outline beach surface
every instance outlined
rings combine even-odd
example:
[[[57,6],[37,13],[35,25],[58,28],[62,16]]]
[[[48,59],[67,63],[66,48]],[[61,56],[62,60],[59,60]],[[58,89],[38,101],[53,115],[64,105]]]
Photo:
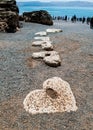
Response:
[[[93,130],[93,30],[87,24],[83,24],[79,22],[75,23],[60,21],[54,21],[54,26],[48,26],[39,24],[31,23],[23,23],[23,28],[19,31],[15,33],[0,33],[0,130]],[[46,114],[40,114],[32,115],[26,112],[24,108],[23,103],[24,99],[29,92],[36,89],[42,89],[42,85],[45,80],[55,76],[57,76],[67,81],[70,85],[73,93],[76,99],[78,109],[76,112],[54,113],[49,114],[45,113]],[[57,67],[50,67],[45,64],[42,60],[35,60],[31,57],[33,52],[42,51],[41,47],[32,47],[32,42],[34,41],[35,33],[40,31],[44,31],[49,28],[59,28],[63,30],[63,32],[51,34],[48,35],[53,43],[55,51],[59,52],[61,59],[61,66]]]

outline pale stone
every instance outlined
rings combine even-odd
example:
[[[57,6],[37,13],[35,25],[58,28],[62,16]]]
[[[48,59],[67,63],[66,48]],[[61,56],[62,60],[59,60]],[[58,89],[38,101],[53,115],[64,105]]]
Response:
[[[44,41],[34,41],[36,42],[32,42],[32,46],[40,46],[44,43],[47,43]]]
[[[50,56],[56,55],[60,54],[56,51],[50,51],[47,53],[51,55]],[[48,56],[50,55],[45,55]]]
[[[43,31],[35,33],[35,35],[46,36],[47,34],[47,32]]]
[[[32,114],[44,113],[48,113],[65,112],[76,111],[77,109],[75,98],[71,90],[69,83],[68,83],[60,78],[58,77],[52,77],[54,78],[47,79],[43,84],[43,89],[39,90],[40,89],[32,91],[26,96],[26,97],[23,102],[24,108],[26,111]]]
[[[50,41],[50,38],[48,37],[34,37],[35,40],[39,40],[46,41]]]
[[[57,108],[61,109],[61,111],[65,111],[69,112],[72,111],[76,111],[77,109],[75,98],[70,87],[70,84],[67,82],[63,80],[59,77],[53,77],[51,78],[46,80],[43,84],[43,89],[46,91],[48,89],[52,90],[52,92],[53,90],[55,95],[56,93],[56,97],[52,99],[54,99],[54,101],[52,100],[53,102],[57,101],[56,102],[55,104]],[[50,94],[49,96],[51,96]]]
[[[46,41],[48,42],[45,42],[41,44],[42,48],[43,49],[49,51],[53,50],[53,46],[50,41]]]
[[[53,50],[53,46],[51,41],[34,41],[36,42],[32,42],[32,46],[41,46],[42,48],[42,49],[50,51]]]
[[[59,55],[57,54],[58,55],[54,55],[56,54],[44,57],[44,59],[43,59],[46,64],[52,67],[56,67],[61,65],[61,60]]]
[[[32,54],[32,58],[38,59],[41,58],[43,59],[45,56],[46,52],[44,51],[45,52],[41,51],[43,52],[36,52]]]
[[[46,32],[49,33],[53,33],[62,32],[62,29],[54,29],[50,28],[52,29],[46,29]]]
[[[59,53],[55,51],[42,51],[40,52],[35,52],[32,54],[32,58],[39,59],[37,58],[42,58],[42,59],[47,56],[53,55],[57,55]]]

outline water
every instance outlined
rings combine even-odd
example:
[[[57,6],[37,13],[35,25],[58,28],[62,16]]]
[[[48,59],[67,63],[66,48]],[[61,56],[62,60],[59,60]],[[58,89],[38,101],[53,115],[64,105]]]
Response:
[[[52,6],[48,7],[40,6],[25,6],[19,5],[20,14],[24,13],[22,12],[27,12],[39,10],[46,10],[53,16],[63,16],[67,15],[68,17],[72,17],[74,14],[78,17],[92,17],[93,15],[93,7],[64,7]]]

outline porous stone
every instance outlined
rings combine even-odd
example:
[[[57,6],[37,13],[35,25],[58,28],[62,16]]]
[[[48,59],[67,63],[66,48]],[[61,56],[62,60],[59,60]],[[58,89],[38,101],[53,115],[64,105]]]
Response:
[[[52,55],[44,57],[44,59],[43,59],[46,64],[52,67],[56,67],[61,65],[61,60],[59,55],[57,54],[58,55],[55,54],[53,55]]]
[[[37,59],[41,58],[42,60],[44,58],[46,53],[48,52],[45,51],[41,51],[43,52],[36,52],[32,54],[32,58]]]
[[[45,42],[41,44],[42,48],[43,49],[47,51],[49,51],[53,50],[53,46],[51,42],[52,41],[48,41],[46,42]]]
[[[53,49],[53,44],[52,46],[51,42],[46,42],[40,45],[43,47],[41,48],[47,51],[52,51]]]
[[[37,59],[41,58],[42,59],[45,57],[52,55],[57,55],[59,53],[55,51],[42,51],[40,52],[35,52],[32,54],[32,58]]]
[[[56,29],[52,28],[50,29],[46,29],[46,32],[49,33],[53,33],[62,32],[62,29]]]
[[[43,49],[47,51],[49,51],[53,50],[53,46],[51,41],[34,41],[36,42],[32,42],[32,46],[41,46],[42,48]]]
[[[48,37],[34,37],[35,40],[39,40],[46,41],[50,41],[50,38]]]
[[[18,17],[19,10],[17,4],[16,6],[16,1],[14,0],[0,0],[0,31],[7,32],[12,32],[13,33],[17,31],[19,27],[19,15]]]
[[[47,34],[47,32],[41,31],[43,32],[39,32],[35,33],[35,35],[46,36]]]
[[[32,46],[40,46],[44,43],[46,42],[44,41],[34,41],[33,43],[32,41]]]
[[[48,113],[65,112],[75,111],[77,110],[76,101],[71,89],[69,83],[65,81],[58,77],[52,77],[54,78],[47,79],[43,84],[43,89],[40,89],[32,91],[27,95],[23,102],[24,108],[26,111],[32,114],[44,113]]]

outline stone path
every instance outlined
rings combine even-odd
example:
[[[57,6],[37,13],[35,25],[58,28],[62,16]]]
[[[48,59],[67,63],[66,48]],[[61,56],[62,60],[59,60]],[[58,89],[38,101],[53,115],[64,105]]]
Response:
[[[48,65],[52,67],[56,67],[61,65],[61,60],[59,54],[57,52],[53,51],[54,49],[53,48],[52,41],[50,41],[50,37],[47,36],[49,32],[50,33],[55,33],[62,32],[62,30],[60,29],[46,29],[46,31],[43,31],[35,33],[35,35],[39,35],[38,36],[33,38],[38,41],[34,41],[32,44],[32,46],[41,46],[42,49],[46,51],[40,52],[36,52],[32,54],[32,58],[39,59],[37,58],[42,58],[44,62]],[[52,51],[54,52],[51,52]]]

